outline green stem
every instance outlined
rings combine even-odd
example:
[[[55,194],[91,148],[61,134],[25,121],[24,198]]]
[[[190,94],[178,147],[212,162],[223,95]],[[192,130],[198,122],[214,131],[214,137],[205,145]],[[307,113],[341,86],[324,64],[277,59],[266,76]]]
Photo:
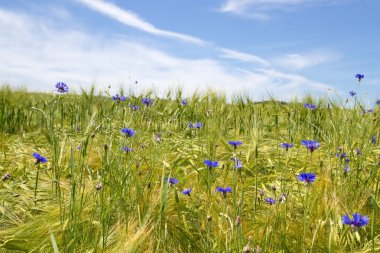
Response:
[[[306,184],[305,193],[304,207],[303,214],[303,245],[303,251],[305,252],[306,245],[305,241],[306,237],[306,217],[308,205],[308,200],[309,186],[307,185]]]
[[[35,196],[35,203],[37,206],[37,194],[38,182],[40,170],[40,166],[38,164],[36,176],[35,187],[34,198]]]

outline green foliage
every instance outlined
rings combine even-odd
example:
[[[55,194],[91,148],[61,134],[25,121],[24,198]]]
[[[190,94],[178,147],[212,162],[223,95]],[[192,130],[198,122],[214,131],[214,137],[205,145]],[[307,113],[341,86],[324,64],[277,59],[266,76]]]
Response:
[[[188,105],[181,105],[182,90],[167,94],[166,98],[155,98],[152,93],[136,95],[131,91],[125,102],[112,101],[109,95],[96,94],[95,89],[82,90],[81,94],[50,94],[34,93],[2,87],[0,91],[0,177],[10,172],[11,178],[0,181],[0,252],[234,252],[261,252],[316,252],[380,252],[379,190],[380,146],[371,142],[372,135],[380,138],[380,111],[378,106],[373,113],[362,114],[362,102],[344,103],[325,98],[316,101],[311,97],[286,103],[273,100],[257,103],[244,96],[236,96],[230,101],[223,95],[210,92],[203,95],[196,93],[187,99]],[[370,225],[355,231],[342,223],[342,214],[357,212],[369,216]],[[308,187],[296,179],[299,172],[316,172],[317,180]],[[300,144],[302,139],[317,140],[322,145],[312,154]],[[345,160],[335,157],[339,146],[350,159],[350,172],[344,172]],[[48,163],[35,166],[32,152],[37,152],[47,157]],[[219,161],[219,168],[208,169],[202,162],[206,159]],[[127,138],[119,131],[124,127],[135,129],[135,136]],[[224,196],[215,190],[216,186],[231,187],[233,192]],[[235,149],[226,143],[230,140],[241,140],[244,144]],[[154,105],[147,107],[140,102],[143,97],[151,97]],[[319,106],[314,111],[304,108],[304,102],[313,102]],[[203,128],[189,129],[188,122],[202,122]],[[239,158],[244,166],[240,169],[235,169],[232,157]],[[294,143],[294,148],[287,151],[280,146],[282,142]],[[179,184],[171,185],[165,180],[170,177],[178,178]],[[270,206],[264,201],[269,196],[279,201]],[[127,153],[120,150],[124,145],[133,148],[133,152]],[[191,196],[183,195],[181,190],[192,188]],[[139,111],[132,110],[128,104],[141,106]],[[38,170],[38,188],[34,189]],[[360,147],[362,154],[357,156],[356,149]],[[157,134],[161,134],[161,140],[156,139]],[[279,199],[284,193],[287,199]]]

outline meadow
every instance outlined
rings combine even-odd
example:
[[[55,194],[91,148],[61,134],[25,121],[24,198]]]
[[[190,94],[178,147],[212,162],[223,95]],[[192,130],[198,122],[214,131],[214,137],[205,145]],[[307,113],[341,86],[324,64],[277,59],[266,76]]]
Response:
[[[107,91],[96,92],[94,87],[74,93],[61,83],[57,84],[55,92],[37,93],[1,86],[0,94],[0,253],[13,252],[260,252],[380,252],[380,145],[380,101],[367,101],[359,79],[357,90],[342,97],[337,96],[318,98],[307,96],[286,102],[270,99],[265,102],[256,102],[246,96],[233,96],[230,101],[225,95],[211,92],[184,97],[180,89],[159,98],[152,92],[137,94],[120,90],[119,94],[111,94]]]

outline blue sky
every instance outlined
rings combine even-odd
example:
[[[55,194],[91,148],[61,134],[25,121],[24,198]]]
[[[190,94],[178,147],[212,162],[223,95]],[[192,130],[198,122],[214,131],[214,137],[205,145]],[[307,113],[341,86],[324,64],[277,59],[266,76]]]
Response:
[[[136,91],[154,88],[159,95],[167,90],[181,86],[186,94],[209,88],[229,94],[247,94],[256,99],[267,98],[269,93],[280,99],[286,99],[305,94],[328,95],[337,93],[346,98],[350,90],[358,90],[355,73],[363,73],[365,77],[358,92],[367,91],[371,99],[380,98],[380,33],[378,32],[380,1],[374,0],[195,0],[188,1],[158,0],[141,1],[133,0],[13,0],[0,2],[0,83],[26,87],[30,90],[51,91],[57,81],[64,81],[74,90],[94,84],[101,90],[111,85],[111,92],[116,93],[120,87],[128,89],[132,86]]]

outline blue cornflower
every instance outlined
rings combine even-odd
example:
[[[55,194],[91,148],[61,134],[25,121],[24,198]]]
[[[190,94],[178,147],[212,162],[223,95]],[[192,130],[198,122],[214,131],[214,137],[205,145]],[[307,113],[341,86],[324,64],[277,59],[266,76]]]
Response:
[[[348,163],[346,163],[346,164],[343,170],[344,170],[344,173],[347,173],[351,171],[351,170],[348,165]]]
[[[380,105],[380,100],[379,98],[376,102],[376,105]]]
[[[357,78],[359,82],[364,78],[364,74],[357,74],[356,73],[355,78]]]
[[[348,214],[343,215],[342,218],[342,223],[346,225],[350,225],[354,228],[358,228],[366,226],[369,222],[369,218],[367,216],[363,216],[362,218],[362,215],[358,213],[353,213],[352,216],[353,219],[351,220],[348,215]]]
[[[346,158],[347,158],[347,156],[346,152],[344,152],[341,154],[338,152],[336,155],[337,158],[343,158],[341,159]]]
[[[276,203],[277,202],[274,198],[270,197],[268,198],[266,198],[265,201],[267,203],[270,205],[272,205]]]
[[[203,127],[203,124],[199,122],[193,123],[189,122],[191,123],[188,123],[189,128],[194,129],[194,128],[199,129]]]
[[[350,96],[354,97],[355,96],[356,96],[357,93],[355,91],[351,91],[349,92]]]
[[[181,103],[183,106],[187,106],[188,105],[188,101],[184,99],[182,101],[181,99]]]
[[[125,101],[126,100],[125,96],[120,96],[117,94],[114,96],[112,96],[112,100],[117,102],[120,103],[120,101]]]
[[[56,91],[59,93],[67,93],[69,90],[69,88],[67,84],[62,82],[58,82],[57,84],[56,82],[55,88],[56,86]]]
[[[235,169],[239,169],[242,168],[242,163],[240,159],[233,157],[232,156],[231,160],[234,161],[235,165],[234,166]]]
[[[312,109],[316,109],[318,107],[315,105],[313,105],[309,103],[305,103],[307,104],[304,104],[304,108]]]
[[[214,167],[218,167],[219,165],[218,161],[204,160],[204,164],[210,169]]]
[[[308,173],[302,172],[304,173],[300,173],[298,177],[299,180],[304,182],[308,184],[309,184],[315,181],[316,179],[316,175],[313,173]]]
[[[367,112],[369,113],[373,113],[374,111],[374,109],[368,109]]]
[[[6,181],[10,179],[11,178],[11,174],[9,173],[5,173],[1,180],[4,181]]]
[[[190,194],[192,190],[192,188],[188,188],[190,189],[186,189],[181,192],[184,194],[190,196]]]
[[[303,145],[311,152],[315,151],[320,145],[321,144],[316,141],[312,140],[302,140],[301,143]]]
[[[287,152],[289,148],[293,148],[294,144],[290,143],[281,143],[281,147],[286,149]]]
[[[356,149],[356,153],[357,155],[361,155],[362,153],[360,148],[358,146]]]
[[[138,105],[135,105],[129,104],[129,106],[133,111],[137,111],[141,109],[140,108]]]
[[[36,152],[34,152],[33,155],[34,158],[36,158],[36,162],[35,163],[36,165],[40,163],[46,163],[48,160],[43,156]]]
[[[179,180],[175,178],[165,178],[165,181],[170,183],[170,185],[178,184],[179,182]]]
[[[232,189],[229,187],[224,187],[226,188],[221,187],[217,186],[219,187],[216,187],[216,190],[221,193],[222,193],[224,198],[226,198],[226,194],[229,192],[230,193],[232,193]]]
[[[228,141],[228,144],[232,145],[234,148],[234,149],[238,148],[236,147],[239,146],[243,144],[242,141]]]
[[[126,146],[124,146],[120,149],[123,151],[127,153],[133,152],[135,150],[132,148],[130,148]]]
[[[371,138],[371,142],[372,144],[376,144],[377,142],[377,137],[376,136],[372,136]]]
[[[147,106],[151,106],[153,103],[153,102],[150,98],[146,97],[148,98],[143,98],[142,101],[143,104]]]
[[[121,131],[121,133],[125,134],[126,137],[130,137],[134,136],[135,132],[134,130],[127,128],[122,128]]]

